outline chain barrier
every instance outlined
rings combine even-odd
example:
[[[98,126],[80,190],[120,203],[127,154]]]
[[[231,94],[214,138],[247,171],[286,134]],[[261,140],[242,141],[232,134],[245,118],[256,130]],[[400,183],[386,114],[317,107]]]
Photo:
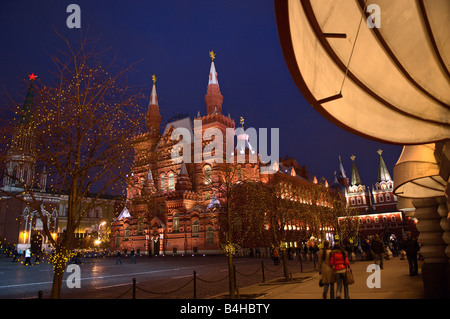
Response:
[[[266,265],[264,265],[264,269],[269,270],[271,272],[276,272],[280,270],[280,269],[284,269],[282,267],[278,267],[277,269],[273,270],[269,269]],[[279,265],[281,266],[281,264]]]
[[[182,286],[170,291],[164,292],[157,292],[151,291],[141,288],[137,286],[136,285],[136,289],[140,289],[138,290],[151,294],[156,294],[160,295],[169,294],[173,293],[182,289],[192,282],[194,280],[193,278],[191,279],[183,285]]]
[[[235,270],[236,272],[237,273],[243,276],[252,276],[258,273],[261,269],[261,267],[259,267],[256,271],[250,274],[244,274],[238,271],[237,269]]]
[[[128,289],[123,293],[114,299],[119,299],[130,292],[132,289],[132,287]]]
[[[134,299],[136,296],[136,289],[141,291],[149,294],[160,295],[166,295],[174,293],[184,288],[193,282],[194,296],[194,300],[196,297],[196,280],[209,284],[214,284],[228,279],[230,277],[227,275],[221,279],[215,280],[207,280],[199,277],[194,270],[193,277],[183,285],[175,289],[169,291],[161,292],[153,291],[136,286],[136,278],[133,278],[133,285],[114,299],[119,299],[132,292],[132,298]],[[265,282],[265,278],[264,271],[267,270],[273,273],[283,270],[281,263],[275,266],[277,269],[272,269],[266,265],[261,260],[261,265],[253,272],[247,274],[239,271],[234,266],[234,272],[242,276],[247,277],[253,276],[262,271],[262,282]],[[38,291],[38,299],[42,299],[42,291]],[[295,263],[290,265],[291,267],[303,262],[296,260]],[[236,281],[236,274],[235,276],[234,276]]]
[[[203,279],[201,279],[201,278],[197,276],[196,279],[203,282],[208,283],[217,283],[224,280],[228,279],[228,274],[227,276],[221,279],[214,281],[210,281]]]

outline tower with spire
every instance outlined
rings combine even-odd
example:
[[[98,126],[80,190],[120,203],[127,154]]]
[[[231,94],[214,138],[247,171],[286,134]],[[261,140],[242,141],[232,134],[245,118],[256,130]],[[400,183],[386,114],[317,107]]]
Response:
[[[161,115],[160,115],[158,102],[156,90],[156,76],[152,74],[152,79],[153,83],[148,109],[146,116],[145,116],[147,132],[153,136],[159,136],[161,123]]]
[[[157,160],[156,146],[159,142],[160,138],[161,114],[160,114],[156,88],[156,76],[152,74],[152,80],[153,84],[149,101],[148,110],[145,116],[146,132],[133,137],[132,144],[135,154],[135,162],[131,173],[128,177],[127,190],[127,198],[132,199],[140,196],[144,193],[149,196],[155,192],[156,190],[153,179],[152,168]]]
[[[342,185],[346,187],[350,186],[349,185],[349,180],[346,175],[341,159],[341,157],[339,154],[339,171],[337,179],[337,182]]]
[[[370,196],[368,190],[366,190],[366,187],[362,182],[355,162],[356,156],[352,155],[351,157],[352,163],[352,170],[351,181],[347,191],[346,196],[348,206],[355,208],[360,211],[364,212],[369,210],[370,206]]]
[[[390,175],[382,156],[382,151],[380,148],[377,152],[379,156],[378,177],[376,184],[372,191],[373,197],[373,204],[374,210],[380,211],[381,210],[392,209],[396,208],[397,199],[393,192],[393,181]]]
[[[208,79],[207,91],[204,99],[206,107],[206,115],[202,116],[200,112],[197,115],[196,120],[201,120],[201,133],[199,127],[195,127],[194,132],[195,136],[203,136],[205,131],[209,129],[217,129],[221,131],[223,139],[222,150],[224,154],[214,154],[214,156],[222,156],[225,163],[226,159],[225,149],[226,151],[226,128],[235,128],[235,121],[229,116],[222,114],[223,95],[221,93],[215,64],[216,54],[211,50],[209,54],[211,61],[210,69]],[[194,175],[193,183],[194,187],[203,189],[203,195],[209,196],[210,190],[203,177],[205,169],[209,169],[214,170],[215,163],[209,163],[207,167],[203,164],[199,163],[198,159],[195,159],[196,164],[193,165]],[[203,141],[203,147],[210,142],[208,141]],[[208,156],[213,154],[204,154],[204,156]]]
[[[36,150],[34,129],[33,116],[33,102],[34,96],[33,89],[33,85],[36,75],[29,75],[29,86],[24,103],[21,108],[19,121],[14,130],[12,136],[11,144],[6,157],[6,171],[3,180],[3,189],[6,191],[19,191],[28,187],[32,187],[35,174],[36,160]]]

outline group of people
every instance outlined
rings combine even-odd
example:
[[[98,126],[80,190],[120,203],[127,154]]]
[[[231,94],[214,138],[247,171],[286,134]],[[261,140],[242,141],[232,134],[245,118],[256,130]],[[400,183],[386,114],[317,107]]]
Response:
[[[323,298],[326,299],[328,295],[328,291],[330,291],[330,299],[341,299],[342,288],[344,288],[344,298],[349,300],[349,286],[347,274],[350,268],[348,254],[342,246],[337,242],[332,249],[330,242],[326,240],[323,245],[318,254],[318,265],[320,277],[320,285],[323,286]],[[413,237],[411,232],[407,232],[407,238],[403,241],[402,248],[405,252],[408,260],[409,270],[410,276],[418,275],[418,264],[417,257],[420,247],[417,239]],[[383,259],[385,252],[385,246],[377,233],[371,242],[371,249],[373,253],[374,262],[383,270]],[[336,282],[336,292],[334,285]]]
[[[349,300],[349,294],[348,283],[346,279],[346,273],[350,267],[348,255],[344,249],[340,244],[336,243],[332,250],[330,242],[327,240],[323,242],[323,247],[318,254],[318,260],[319,272],[321,275],[321,284],[323,287],[323,298],[326,299],[329,291],[330,291],[330,299],[341,299],[342,288],[344,288],[344,298]],[[336,295],[334,288],[334,283],[336,283]]]
[[[135,251],[133,247],[130,252],[130,263],[132,263],[136,264],[135,257]],[[120,250],[117,250],[116,257],[116,261],[115,265],[122,264],[121,258],[121,254]]]
[[[28,248],[23,252],[19,250],[18,251],[15,247],[13,248],[12,257],[13,257],[12,262],[16,262],[20,261],[22,254],[25,257],[24,266],[31,265],[32,265],[31,259],[32,255],[31,249],[29,248]],[[35,263],[39,263],[40,261],[40,254],[36,252],[36,256]]]

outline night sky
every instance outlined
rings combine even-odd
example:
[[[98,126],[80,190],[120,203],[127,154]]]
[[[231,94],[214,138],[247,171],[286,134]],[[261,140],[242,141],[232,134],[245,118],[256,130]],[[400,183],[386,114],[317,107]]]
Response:
[[[78,0],[29,1],[5,0],[0,7],[0,98],[4,106],[7,91],[16,100],[25,95],[27,75],[35,72],[43,82],[53,80],[50,71],[53,67],[50,56],[65,45],[55,33],[54,28],[70,39],[79,38],[80,29],[69,29],[66,25],[67,14],[66,9],[69,4],[76,3],[81,7],[81,30],[94,37],[102,36],[96,45],[100,50],[110,49],[104,58],[105,63],[109,62],[113,55],[118,55],[117,65],[125,65],[142,60],[128,79],[133,83],[143,86],[149,97],[151,91],[152,75],[156,73],[158,100],[163,121],[179,113],[188,113],[193,117],[199,109],[203,116],[206,112],[204,98],[207,87],[210,64],[209,50],[216,53],[215,63],[221,92],[224,97],[223,114],[230,114],[238,125],[240,116],[245,117],[245,128],[280,128],[280,157],[295,157],[299,164],[307,167],[310,176],[324,177],[331,183],[341,155],[347,176],[351,177],[351,155],[356,155],[356,162],[363,184],[370,185],[376,183],[379,157],[376,150],[383,149],[383,156],[392,177],[394,166],[401,152],[401,146],[391,145],[370,141],[347,132],[327,121],[308,104],[295,85],[286,66],[279,42],[274,12],[273,0],[244,0],[211,1],[203,0],[117,1],[107,0],[84,1]]]

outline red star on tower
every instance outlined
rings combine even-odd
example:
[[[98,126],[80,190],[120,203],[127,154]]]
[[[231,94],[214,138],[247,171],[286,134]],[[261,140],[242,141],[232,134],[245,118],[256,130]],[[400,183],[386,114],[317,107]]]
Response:
[[[30,76],[29,74],[29,79],[31,80],[35,80],[37,76],[37,74],[36,76],[33,72]]]

